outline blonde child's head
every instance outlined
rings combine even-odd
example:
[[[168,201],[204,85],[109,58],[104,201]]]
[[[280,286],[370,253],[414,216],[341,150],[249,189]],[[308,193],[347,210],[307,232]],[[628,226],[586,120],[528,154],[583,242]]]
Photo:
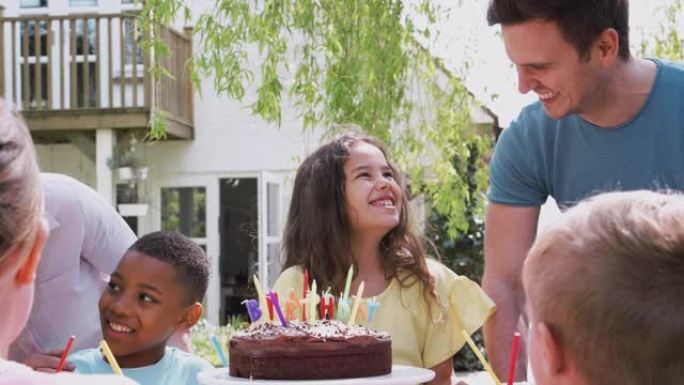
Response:
[[[565,212],[561,220],[541,235],[530,251],[524,267],[523,279],[531,319],[530,356],[535,378],[540,385],[553,384],[656,384],[661,385],[680,384],[684,379],[684,250],[684,196],[646,191],[603,193]]]
[[[34,149],[29,132],[16,110],[0,98],[0,295],[3,299],[3,310],[0,315],[0,358],[5,356],[9,345],[22,329],[27,319],[32,302],[34,274],[43,244],[47,237],[47,228],[42,218],[42,196],[39,179],[39,173]]]

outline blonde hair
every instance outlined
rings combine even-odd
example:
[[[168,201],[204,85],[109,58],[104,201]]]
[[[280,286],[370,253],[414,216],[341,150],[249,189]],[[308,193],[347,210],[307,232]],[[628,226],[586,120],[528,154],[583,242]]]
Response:
[[[684,378],[684,235],[684,196],[646,191],[603,193],[569,210],[559,222],[540,237],[531,249],[524,269],[526,291],[536,322],[546,322],[557,342],[573,356],[583,373],[592,384],[681,384]]]
[[[42,206],[42,196],[39,178],[39,174],[34,147],[28,130],[22,118],[13,106],[0,98],[0,262],[10,248],[27,237],[35,230],[37,221],[41,214]]]

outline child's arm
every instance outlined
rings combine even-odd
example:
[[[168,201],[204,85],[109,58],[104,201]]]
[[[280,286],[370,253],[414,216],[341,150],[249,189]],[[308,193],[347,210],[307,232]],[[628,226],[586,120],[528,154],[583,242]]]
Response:
[[[453,355],[441,363],[431,368],[436,374],[434,379],[425,385],[451,385],[451,380],[453,373]]]

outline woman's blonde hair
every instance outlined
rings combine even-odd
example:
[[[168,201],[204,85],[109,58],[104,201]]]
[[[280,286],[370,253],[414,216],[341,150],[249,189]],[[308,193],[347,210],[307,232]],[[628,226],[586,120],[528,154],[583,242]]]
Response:
[[[22,241],[35,230],[36,222],[41,215],[42,205],[42,196],[39,178],[39,173],[34,146],[28,130],[22,118],[13,106],[0,98],[0,261],[4,258],[8,250],[18,242]]]

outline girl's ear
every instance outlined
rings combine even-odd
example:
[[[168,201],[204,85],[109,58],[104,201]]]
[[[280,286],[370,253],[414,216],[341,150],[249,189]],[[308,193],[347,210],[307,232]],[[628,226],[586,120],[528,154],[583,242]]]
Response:
[[[28,255],[20,267],[15,276],[15,283],[18,285],[25,285],[33,283],[38,263],[40,259],[43,247],[48,237],[49,230],[46,221],[41,218],[31,245],[27,245],[29,250]],[[18,247],[16,252],[23,253],[25,248],[23,247]],[[28,239],[26,242],[30,242]]]
[[[199,320],[203,312],[203,307],[200,302],[196,302],[189,306],[185,309],[185,313],[179,323],[178,328],[182,330],[188,330],[194,326]]]

